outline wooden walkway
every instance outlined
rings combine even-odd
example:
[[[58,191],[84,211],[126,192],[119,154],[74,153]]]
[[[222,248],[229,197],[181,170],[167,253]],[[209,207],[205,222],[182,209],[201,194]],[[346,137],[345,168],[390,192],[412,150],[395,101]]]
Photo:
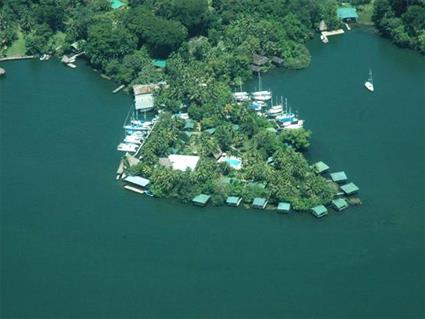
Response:
[[[7,61],[16,60],[31,59],[36,57],[33,55],[29,55],[27,56],[13,56],[0,58],[0,62]]]

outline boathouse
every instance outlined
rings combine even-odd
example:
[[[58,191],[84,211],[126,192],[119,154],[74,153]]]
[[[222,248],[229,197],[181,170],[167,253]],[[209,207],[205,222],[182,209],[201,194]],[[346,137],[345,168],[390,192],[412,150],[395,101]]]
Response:
[[[315,172],[319,174],[326,172],[328,169],[329,171],[329,166],[323,162],[321,161],[318,162],[312,165],[312,167]]]
[[[339,211],[341,211],[345,209],[349,206],[346,200],[342,198],[337,198],[339,199],[334,199],[331,204],[333,208]]]
[[[148,179],[138,176],[126,176],[128,177],[124,178],[124,181],[135,185],[140,187],[145,188],[150,184],[150,181]]]
[[[326,207],[322,205],[320,205],[313,207],[311,210],[312,213],[315,217],[320,218],[328,214],[328,211]]]
[[[355,193],[359,191],[359,188],[353,183],[349,183],[341,186],[341,189],[346,195],[350,195]]]
[[[274,64],[278,66],[282,66],[284,62],[285,61],[281,58],[276,56],[273,56],[271,59],[271,60]]]
[[[242,198],[241,197],[233,196],[228,196],[226,200],[226,204],[230,206],[237,207],[239,206],[242,200]]]
[[[340,19],[344,22],[356,22],[358,18],[358,14],[357,13],[356,8],[350,7],[341,7],[337,9],[337,15],[339,19]]]
[[[291,205],[289,204],[291,203],[283,202],[279,202],[278,206],[277,207],[277,212],[280,213],[289,213]]]
[[[253,208],[260,209],[265,209],[266,206],[268,202],[267,199],[263,198],[256,197],[258,198],[254,198],[252,205]]]
[[[195,205],[200,206],[205,206],[209,200],[211,196],[209,195],[203,194],[201,194],[196,196],[192,199],[192,203]]]
[[[344,171],[339,171],[341,172],[335,172],[330,174],[331,180],[338,183],[342,182],[345,182],[347,179],[347,177]]]

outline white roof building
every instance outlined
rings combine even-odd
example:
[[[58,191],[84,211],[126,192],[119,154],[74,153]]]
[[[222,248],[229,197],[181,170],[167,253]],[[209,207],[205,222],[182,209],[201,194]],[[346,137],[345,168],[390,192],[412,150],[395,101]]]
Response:
[[[184,171],[189,168],[190,170],[194,170],[195,169],[200,158],[199,156],[187,155],[178,155],[172,154],[174,155],[169,155],[168,158],[171,163],[173,170],[179,170]]]
[[[154,106],[154,99],[152,94],[140,94],[135,96],[135,108],[136,110],[147,111],[152,110]]]

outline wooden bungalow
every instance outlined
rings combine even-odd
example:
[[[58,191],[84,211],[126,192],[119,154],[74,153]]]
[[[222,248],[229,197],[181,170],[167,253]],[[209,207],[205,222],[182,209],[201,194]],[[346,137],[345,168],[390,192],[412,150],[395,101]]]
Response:
[[[237,207],[239,206],[242,200],[242,198],[241,197],[233,196],[229,196],[226,200],[226,204],[230,206]]]
[[[278,206],[277,207],[277,212],[280,213],[289,213],[291,205],[289,204],[291,203],[283,202],[279,202]]]
[[[347,177],[344,171],[339,171],[341,172],[335,172],[330,174],[331,180],[337,183],[344,182],[347,180]]]
[[[320,218],[328,214],[328,211],[326,207],[322,205],[320,205],[313,207],[311,210],[311,212],[315,217]]]
[[[333,208],[339,211],[341,211],[345,209],[349,206],[346,200],[342,198],[333,199],[331,204]]]
[[[318,174],[324,173],[325,172],[329,170],[329,166],[323,162],[321,161],[317,162],[316,162],[312,167],[314,171]]]
[[[341,189],[346,195],[350,195],[355,193],[359,191],[359,188],[353,183],[349,183],[341,186]]]
[[[266,206],[268,202],[266,198],[262,198],[256,197],[258,198],[254,198],[252,205],[253,208],[260,209],[265,209]]]
[[[202,206],[202,207],[206,205],[209,200],[211,196],[209,195],[203,194],[201,194],[196,196],[192,199],[192,203],[197,206]]]

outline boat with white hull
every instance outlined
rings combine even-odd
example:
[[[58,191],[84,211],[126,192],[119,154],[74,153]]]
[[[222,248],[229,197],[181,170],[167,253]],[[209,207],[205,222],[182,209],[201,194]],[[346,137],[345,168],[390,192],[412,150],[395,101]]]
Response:
[[[372,92],[374,91],[374,87],[372,74],[372,70],[369,70],[369,75],[368,79],[364,84],[367,89]]]

